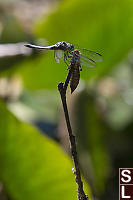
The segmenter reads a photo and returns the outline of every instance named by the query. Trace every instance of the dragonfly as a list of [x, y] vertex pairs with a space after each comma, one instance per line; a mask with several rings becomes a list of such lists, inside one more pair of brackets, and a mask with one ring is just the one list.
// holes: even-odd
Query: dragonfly
[[74, 49], [78, 49], [78, 50], [80, 53], [80, 64], [86, 66], [91, 67], [95, 67], [97, 62], [101, 62], [103, 60], [102, 55], [96, 52], [82, 48], [72, 44], [65, 41], [60, 41], [53, 45], [47, 46], [40, 46], [32, 44], [26, 44], [25, 46], [27, 47], [36, 49], [41, 50], [54, 50], [54, 56], [56, 60], [57, 63], [59, 63], [61, 58], [64, 58], [64, 61], [68, 66], [70, 62], [70, 58], [72, 58], [72, 56]]

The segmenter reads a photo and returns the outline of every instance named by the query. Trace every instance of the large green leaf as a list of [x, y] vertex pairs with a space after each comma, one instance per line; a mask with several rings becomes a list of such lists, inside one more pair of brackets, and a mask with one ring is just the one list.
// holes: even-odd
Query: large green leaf
[[[81, 77], [88, 80], [93, 77], [97, 77], [106, 73], [122, 59], [124, 58], [129, 51], [133, 46], [133, 3], [131, 0], [112, 0], [108, 1], [104, 0], [99, 1], [95, 0], [68, 0], [62, 2], [58, 9], [53, 13], [46, 18], [48, 19], [41, 19], [38, 24], [35, 28], [35, 33], [38, 38], [43, 37], [48, 40], [50, 44], [56, 43], [58, 41], [65, 40], [84, 47], [88, 49], [94, 50], [99, 52], [103, 54], [104, 60], [102, 63], [98, 64], [98, 68], [90, 68], [84, 67], [81, 73]], [[26, 86], [33, 89], [42, 88], [55, 88], [58, 82], [64, 80], [66, 73], [66, 66], [63, 62], [60, 64], [56, 64], [51, 51], [49, 53], [38, 58], [32, 59], [24, 62], [20, 71], [23, 77], [24, 82]]]
[[13, 200], [30, 200], [28, 199], [37, 200], [41, 200], [48, 199], [46, 200], [61, 199], [65, 200], [72, 199], [76, 199], [77, 195], [76, 191], [77, 187], [75, 183], [74, 176], [71, 171], [72, 167], [70, 160], [61, 150], [56, 143], [45, 137], [39, 133], [39, 132], [29, 125], [19, 122], [6, 108], [4, 104], [0, 101], [0, 179], [3, 183], [5, 189], [9, 195]]

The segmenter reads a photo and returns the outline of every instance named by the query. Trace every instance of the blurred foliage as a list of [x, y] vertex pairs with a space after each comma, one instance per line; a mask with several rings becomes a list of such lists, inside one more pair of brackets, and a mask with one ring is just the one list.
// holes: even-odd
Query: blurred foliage
[[[22, 42], [30, 39], [31, 40], [32, 40], [32, 36], [24, 31], [23, 27], [22, 26], [19, 22], [16, 17], [10, 14], [3, 13], [3, 16], [1, 17], [0, 26], [0, 44], [13, 43]], [[9, 56], [1, 57], [1, 54], [0, 56], [0, 76], [11, 76], [14, 72], [15, 74], [16, 69], [14, 65], [17, 63], [20, 63], [23, 59], [24, 61], [25, 56], [23, 55]], [[18, 67], [17, 65], [16, 67]]]
[[[104, 56], [104, 61], [98, 64], [96, 68], [91, 68], [83, 67], [81, 74], [82, 79], [87, 80], [86, 85], [81, 81], [77, 90], [79, 95], [74, 94], [69, 96], [71, 106], [69, 110], [72, 115], [72, 119], [77, 137], [78, 155], [84, 178], [91, 187], [91, 193], [100, 199], [118, 199], [118, 167], [132, 167], [133, 163], [132, 158], [133, 104], [133, 89], [132, 78], [133, 56], [128, 54], [133, 47], [133, 4], [132, 0], [112, 0], [108, 1], [104, 0], [66, 0], [58, 2], [58, 6], [52, 10], [48, 16], [41, 16], [34, 24], [32, 20], [26, 24], [26, 18], [21, 21], [27, 14], [27, 6], [23, 7], [22, 11], [23, 15], [21, 19], [12, 14], [10, 5], [7, 10], [0, 5], [0, 43], [16, 43], [22, 41], [37, 43], [38, 39], [42, 38], [50, 44], [63, 40], [100, 53]], [[58, 82], [64, 81], [67, 73], [67, 67], [63, 61], [59, 64], [56, 63], [53, 52], [38, 52], [34, 51], [30, 57], [21, 55], [10, 57], [0, 57], [0, 77], [4, 76], [2, 82], [0, 80], [0, 95], [6, 103], [0, 102], [0, 178], [5, 190], [11, 200], [48, 199], [76, 199], [76, 185], [71, 171], [72, 165], [70, 159], [64, 154], [56, 143], [44, 136], [37, 130], [33, 127], [39, 120], [44, 127], [47, 121], [62, 127], [60, 135], [64, 134], [66, 124], [62, 126], [59, 118], [64, 121], [64, 119], [59, 113], [59, 94], [51, 89], [56, 89]], [[33, 35], [27, 27], [28, 23], [34, 31]], [[64, 141], [60, 141], [61, 145], [67, 141], [65, 134]], [[21, 84], [13, 77], [19, 77]], [[28, 125], [22, 121], [32, 123], [32, 125]], [[20, 87], [18, 92], [18, 88], [15, 89], [16, 85]], [[33, 11], [31, 17], [37, 12]], [[110, 73], [113, 67], [115, 67], [114, 71]], [[5, 96], [1, 94], [4, 89]], [[18, 5], [15, 0], [13, 5]], [[33, 6], [37, 9], [36, 2]], [[42, 45], [47, 45], [40, 40]], [[89, 87], [87, 81], [91, 81]], [[19, 5], [19, 12], [21, 9], [21, 5]], [[7, 83], [5, 87], [3, 81]], [[41, 3], [38, 8], [41, 9]], [[76, 101], [72, 102], [75, 97]]]
[[[62, 2], [57, 11], [52, 14], [45, 19], [41, 19], [38, 23], [35, 28], [35, 33], [38, 38], [43, 38], [47, 39], [50, 44], [54, 44], [58, 41], [64, 40], [81, 46], [85, 48], [97, 51], [102, 54], [104, 58], [104, 62], [98, 64], [97, 68], [87, 69], [83, 68], [83, 72], [81, 73], [81, 77], [88, 80], [88, 79], [102, 75], [106, 73], [125, 56], [133, 46], [133, 40], [132, 36], [133, 32], [133, 5], [131, 0], [124, 0], [120, 1], [110, 0], [109, 2], [105, 0], [99, 1], [85, 0], [81, 2], [80, 0], [75, 0], [71, 1], [67, 0]], [[52, 52], [50, 52], [40, 58], [33, 59], [28, 62], [27, 61], [22, 64], [23, 70], [22, 68], [20, 72], [22, 73], [25, 85], [27, 87], [31, 89], [48, 88], [55, 88], [58, 82], [64, 79], [67, 72], [63, 62], [59, 66], [54, 60]], [[32, 81], [36, 79], [36, 74], [38, 74], [39, 78], [37, 82]]]
[[40, 200], [45, 199], [63, 199], [76, 199], [76, 190], [74, 178], [71, 171], [72, 166], [69, 159], [64, 154], [60, 149], [56, 143], [43, 136], [36, 130], [32, 127], [26, 124], [20, 122], [6, 109], [4, 104], [0, 101], [0, 118], [1, 116], [0, 125], [0, 179], [3, 183], [7, 193], [10, 195], [11, 199], [22, 200], [36, 199]]
[[27, 40], [28, 38], [28, 37], [23, 29], [23, 28], [17, 19], [13, 16], [9, 14], [4, 17], [2, 21], [3, 27], [2, 33], [0, 39], [1, 43], [14, 43]]
[[[105, 185], [109, 172], [109, 168], [110, 164], [107, 150], [105, 141], [106, 133], [105, 124], [101, 121], [101, 117], [97, 110], [96, 105], [94, 100], [96, 97], [92, 90], [91, 94], [89, 94], [88, 95], [88, 91], [84, 91], [79, 94], [74, 107], [74, 117], [75, 121], [74, 122], [75, 126], [74, 131], [77, 135], [78, 141], [78, 146], [77, 144], [79, 156], [81, 159], [81, 163], [84, 170], [83, 171], [86, 178], [90, 184], [91, 184], [95, 194], [97, 193], [98, 194], [103, 193]], [[90, 157], [91, 162], [88, 165], [88, 157]], [[90, 168], [89, 172], [88, 172], [87, 168]], [[84, 159], [82, 157], [83, 155]]]

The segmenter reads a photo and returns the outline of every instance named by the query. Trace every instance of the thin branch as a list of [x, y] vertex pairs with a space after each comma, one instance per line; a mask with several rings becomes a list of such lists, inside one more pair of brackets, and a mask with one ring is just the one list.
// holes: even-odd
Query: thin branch
[[[79, 168], [79, 164], [77, 156], [76, 144], [75, 137], [72, 132], [72, 130], [69, 117], [67, 105], [66, 100], [66, 93], [67, 87], [71, 78], [72, 68], [71, 66], [69, 69], [69, 70], [65, 83], [60, 82], [58, 85], [58, 89], [60, 93], [61, 98], [66, 122], [69, 135], [70, 144], [71, 152], [73, 160], [75, 167], [75, 178], [76, 182], [78, 185], [78, 200], [88, 200], [88, 196], [84, 193], [83, 187], [83, 183], [81, 179], [80, 169]], [[69, 64], [72, 65], [72, 64], [73, 63]]]
[[65, 95], [66, 95], [66, 92], [69, 82], [70, 81], [73, 68], [71, 66], [68, 72], [68, 74], [66, 78], [65, 82], [63, 86]]

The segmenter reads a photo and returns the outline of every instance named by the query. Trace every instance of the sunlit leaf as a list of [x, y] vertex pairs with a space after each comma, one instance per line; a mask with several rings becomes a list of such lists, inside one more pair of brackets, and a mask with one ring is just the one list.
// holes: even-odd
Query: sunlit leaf
[[20, 122], [6, 109], [4, 104], [0, 101], [0, 179], [4, 185], [4, 188], [7, 192], [11, 199], [16, 200], [30, 200], [28, 199], [37, 200], [41, 200], [48, 199], [46, 200], [61, 199], [77, 199], [77, 195], [76, 190], [77, 188], [72, 171], [72, 164], [70, 160], [62, 151], [57, 144], [40, 134], [39, 132], [29, 125]]
[[[115, 1], [113, 0], [109, 1], [104, 0], [100, 1], [94, 0], [82, 0], [84, 1], [76, 0], [72, 1], [68, 0], [62, 2], [56, 11], [43, 20], [38, 21], [38, 24], [35, 28], [35, 33], [38, 38], [44, 38], [48, 40], [49, 44], [53, 44], [59, 41], [64, 40], [73, 43], [90, 50], [93, 50], [102, 54], [104, 58], [103, 62], [97, 64], [97, 67], [90, 69], [84, 67], [81, 73], [81, 77], [87, 80], [91, 78], [98, 77], [106, 73], [122, 59], [125, 57], [128, 52], [133, 46], [133, 19], [133, 2], [130, 0], [125, 1], [125, 0], [120, 1], [120, 0]], [[61, 64], [57, 64], [55, 60], [52, 52], [48, 52], [50, 53], [42, 56], [23, 63], [20, 71], [23, 77], [25, 85], [29, 88], [33, 89], [42, 88], [55, 88], [59, 81], [64, 81], [65, 77], [67, 73], [66, 68], [68, 67], [62, 62]]]

